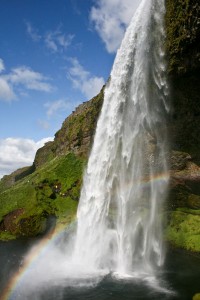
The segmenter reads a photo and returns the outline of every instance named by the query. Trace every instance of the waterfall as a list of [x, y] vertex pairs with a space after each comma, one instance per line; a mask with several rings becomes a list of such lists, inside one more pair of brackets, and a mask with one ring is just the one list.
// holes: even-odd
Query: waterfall
[[164, 251], [162, 235], [162, 223], [161, 210], [166, 195], [168, 183], [168, 169], [166, 155], [167, 149], [166, 126], [166, 117], [169, 107], [167, 102], [168, 88], [166, 74], [165, 53], [163, 43], [165, 39], [164, 19], [165, 9], [164, 0], [143, 0], [135, 14], [126, 32], [120, 48], [117, 53], [109, 81], [105, 89], [104, 102], [97, 127], [93, 145], [84, 177], [77, 217], [77, 230], [73, 255], [73, 260], [85, 270], [105, 270], [119, 274], [129, 275], [134, 274], [154, 274], [157, 268], [162, 265], [164, 257]]

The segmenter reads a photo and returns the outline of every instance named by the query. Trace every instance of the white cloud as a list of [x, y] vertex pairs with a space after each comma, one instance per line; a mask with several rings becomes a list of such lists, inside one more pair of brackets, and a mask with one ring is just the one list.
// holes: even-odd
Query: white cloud
[[36, 142], [35, 141], [31, 139], [15, 138], [11, 138], [1, 139], [0, 142], [0, 168], [1, 172], [0, 174], [0, 178], [4, 175], [10, 174], [12, 172], [19, 168], [26, 166], [32, 165], [35, 155], [36, 151], [43, 146], [46, 142], [51, 141], [54, 139], [52, 137], [48, 137], [43, 139]]
[[44, 103], [46, 104], [44, 105], [47, 109], [47, 113], [46, 111], [48, 117], [50, 117], [56, 113], [58, 112], [56, 111], [65, 111], [71, 107], [70, 103], [68, 101], [61, 99], [53, 102]]
[[74, 35], [72, 34], [66, 34], [61, 30], [61, 26], [58, 26], [58, 29], [57, 29], [53, 31], [49, 31], [44, 34], [39, 34], [37, 29], [33, 27], [31, 23], [29, 22], [25, 22], [26, 26], [26, 30], [28, 34], [34, 42], [40, 42], [40, 41], [44, 42], [45, 46], [53, 52], [62, 52], [68, 48], [71, 44], [73, 39], [74, 39]]
[[[49, 83], [49, 79], [42, 74], [38, 72], [36, 72], [25, 66], [21, 66], [23, 67], [14, 68], [10, 73], [4, 75], [0, 75], [0, 100], [6, 101], [8, 102], [13, 100], [17, 98], [17, 93], [23, 96], [27, 95], [27, 90], [33, 90], [45, 92], [50, 92], [53, 90], [53, 86]], [[16, 91], [17, 86], [18, 90]]]
[[88, 71], [83, 68], [83, 67], [75, 57], [70, 60], [73, 66], [69, 69], [68, 73], [68, 77], [72, 82], [74, 88], [78, 89], [89, 99], [93, 97], [98, 94], [105, 82], [103, 77], [92, 76]]
[[14, 85], [23, 85], [26, 89], [30, 90], [34, 90], [47, 92], [51, 92], [53, 88], [47, 81], [50, 80], [42, 74], [38, 72], [36, 72], [29, 68], [25, 66], [21, 66], [23, 67], [14, 68], [11, 73], [5, 76], [6, 79]]
[[5, 70], [5, 68], [3, 60], [0, 58], [0, 73]]
[[16, 99], [16, 96], [13, 90], [11, 85], [3, 78], [0, 77], [0, 100], [2, 100], [8, 102], [12, 101], [12, 100]]
[[[8, 102], [12, 101], [12, 100], [16, 99], [16, 96], [13, 90], [12, 86], [3, 75], [0, 75], [0, 100], [2, 100]], [[0, 58], [0, 73], [5, 70], [5, 67], [3, 59]]]
[[37, 42], [41, 40], [41, 36], [40, 36], [35, 28], [34, 29], [30, 22], [26, 22], [25, 25], [26, 23], [26, 29], [28, 34], [31, 38], [33, 41]]
[[53, 31], [50, 31], [46, 34], [45, 39], [45, 43], [48, 49], [49, 49], [54, 52], [62, 52], [62, 51], [67, 49], [71, 44], [74, 37], [74, 35], [70, 34], [65, 34], [60, 31], [62, 30], [57, 30]]
[[106, 48], [109, 53], [113, 53], [116, 52], [120, 45], [122, 39], [124, 35], [125, 30], [129, 23], [133, 15], [141, 0], [98, 0], [96, 2], [96, 6], [93, 6], [90, 13], [90, 18], [94, 25], [96, 30], [101, 38], [105, 44]]
[[[9, 102], [17, 98], [17, 94], [20, 94], [22, 96], [28, 96], [27, 91], [29, 90], [33, 90], [46, 92], [50, 92], [54, 89], [53, 87], [49, 82], [50, 79], [45, 76], [41, 73], [34, 71], [30, 68], [26, 66], [20, 66], [22, 67], [13, 68], [10, 73], [4, 74], [0, 74], [0, 100], [4, 101]], [[0, 73], [5, 69], [3, 60], [0, 57]]]

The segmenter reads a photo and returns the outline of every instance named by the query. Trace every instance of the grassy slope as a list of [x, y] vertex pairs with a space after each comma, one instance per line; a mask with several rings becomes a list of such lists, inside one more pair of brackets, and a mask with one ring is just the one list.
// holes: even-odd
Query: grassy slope
[[[12, 187], [0, 193], [0, 222], [3, 220], [4, 216], [17, 209], [23, 209], [24, 213], [16, 218], [15, 223], [19, 224], [18, 229], [14, 232], [12, 232], [13, 236], [18, 235], [24, 235], [20, 224], [20, 220], [29, 219], [33, 220], [34, 216], [34, 223], [32, 220], [29, 226], [39, 228], [37, 223], [43, 221], [44, 216], [50, 215], [54, 215], [58, 217], [58, 222], [68, 223], [75, 217], [79, 197], [83, 171], [85, 164], [85, 160], [77, 158], [74, 154], [70, 153], [65, 156], [58, 157], [47, 163], [35, 172], [18, 182]], [[10, 236], [10, 233], [1, 232], [0, 237]], [[37, 233], [37, 230], [33, 231], [33, 235]], [[28, 231], [25, 235], [29, 235]]]

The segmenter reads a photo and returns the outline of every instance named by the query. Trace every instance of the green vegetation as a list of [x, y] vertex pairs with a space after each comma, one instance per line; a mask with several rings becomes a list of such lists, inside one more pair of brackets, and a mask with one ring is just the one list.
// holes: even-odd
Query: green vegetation
[[9, 175], [5, 175], [0, 181], [0, 193], [11, 187], [15, 182], [29, 175], [34, 172], [35, 169], [33, 165], [32, 166], [26, 167], [21, 168], [15, 171], [11, 174]]
[[192, 300], [200, 300], [200, 293], [198, 293], [194, 295]]
[[7, 241], [11, 240], [16, 239], [16, 236], [10, 233], [10, 232], [4, 231], [6, 232], [0, 232], [0, 240], [3, 241]]
[[54, 158], [56, 157], [55, 152], [55, 146], [54, 141], [50, 141], [50, 142], [45, 143], [45, 145], [41, 148], [37, 150], [33, 166], [36, 168], [37, 168], [48, 162], [49, 162]]
[[64, 121], [62, 127], [55, 135], [55, 148], [57, 153], [62, 154], [67, 151], [73, 151], [78, 153], [82, 156], [87, 157], [88, 152], [91, 147], [92, 140], [95, 130], [98, 117], [102, 106], [104, 94], [104, 86], [99, 94], [95, 97], [89, 101], [82, 104]]
[[194, 210], [187, 208], [180, 208], [182, 209], [177, 209], [177, 210], [170, 213], [170, 222], [167, 228], [166, 235], [166, 239], [171, 242], [174, 246], [186, 249], [195, 252], [200, 251], [200, 210]]
[[[168, 50], [169, 56], [169, 69], [170, 73], [184, 74], [191, 69], [193, 70], [199, 66], [199, 51], [197, 46], [199, 37], [200, 30], [199, 21], [200, 7], [197, 0], [166, 0], [166, 22], [167, 36], [166, 45]], [[188, 61], [188, 56], [190, 58]]]
[[7, 239], [25, 236], [34, 236], [46, 230], [48, 217], [52, 215], [56, 217], [59, 226], [71, 223], [75, 218], [80, 192], [82, 181], [82, 174], [87, 160], [87, 156], [91, 147], [92, 142], [97, 120], [101, 109], [104, 93], [104, 86], [99, 94], [91, 100], [80, 105], [63, 123], [61, 128], [55, 135], [54, 141], [47, 143], [41, 148], [37, 152], [32, 166], [20, 169], [7, 176], [4, 176], [0, 182], [0, 239]]
[[67, 155], [55, 158], [50, 162], [45, 164], [30, 175], [15, 183], [11, 188], [3, 190], [0, 194], [0, 239], [12, 238], [14, 236], [34, 236], [43, 231], [46, 226], [46, 219], [48, 215], [55, 215], [60, 223], [69, 223], [74, 219], [76, 212], [80, 191], [82, 180], [82, 174], [85, 164], [85, 160], [77, 157], [72, 153], [68, 153]]

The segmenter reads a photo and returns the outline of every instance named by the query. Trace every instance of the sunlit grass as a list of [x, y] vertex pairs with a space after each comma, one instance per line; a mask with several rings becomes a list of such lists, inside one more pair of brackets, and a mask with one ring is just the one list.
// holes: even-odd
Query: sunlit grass
[[186, 208], [180, 208], [182, 209], [178, 209], [175, 211], [171, 212], [170, 219], [170, 223], [168, 226], [166, 233], [166, 237], [168, 241], [169, 241], [176, 246], [192, 251], [200, 251], [200, 210], [193, 210]]
[[[51, 161], [40, 168], [30, 175], [17, 182], [14, 186], [0, 193], [0, 221], [2, 221], [5, 216], [14, 211], [19, 209], [23, 209], [23, 214], [22, 214], [16, 218], [15, 223], [18, 224], [23, 219], [30, 218], [30, 225], [39, 228], [40, 226], [39, 222], [45, 217], [49, 215], [54, 215], [58, 218], [58, 222], [68, 223], [75, 218], [82, 181], [82, 176], [85, 165], [85, 159], [77, 158], [74, 154], [70, 153], [67, 155], [55, 158]], [[4, 231], [1, 236], [3, 239]], [[33, 218], [35, 222], [31, 221]], [[21, 232], [15, 231], [19, 234]]]

